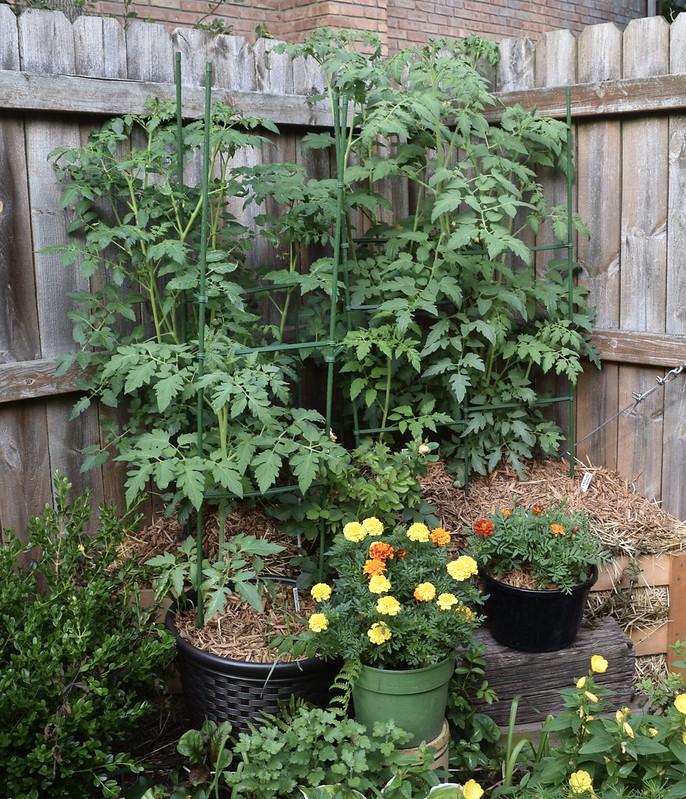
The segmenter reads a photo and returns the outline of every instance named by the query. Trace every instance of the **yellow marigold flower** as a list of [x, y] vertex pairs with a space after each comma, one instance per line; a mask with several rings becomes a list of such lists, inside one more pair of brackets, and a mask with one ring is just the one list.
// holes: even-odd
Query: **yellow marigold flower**
[[428, 528], [425, 524], [417, 522], [411, 525], [407, 530], [406, 535], [410, 540], [425, 543], [430, 540], [430, 533]]
[[479, 783], [478, 783], [473, 779], [469, 779], [462, 787], [462, 795], [464, 799], [479, 799], [483, 796], [484, 792]]
[[629, 724], [629, 723], [625, 721], [622, 728], [624, 732], [628, 737], [633, 739], [634, 737], [634, 733], [633, 729]]
[[385, 622], [375, 622], [370, 628], [367, 633], [367, 635], [371, 643], [378, 645], [383, 643], [391, 638], [391, 630]]
[[589, 773], [584, 770], [578, 770], [570, 775], [569, 781], [569, 785], [573, 794], [593, 793], [592, 779]]
[[383, 561], [394, 558], [394, 551], [392, 546], [384, 542], [376, 541], [370, 545], [369, 552], [369, 558]]
[[435, 528], [430, 534], [430, 540], [438, 546], [444, 546], [451, 542], [451, 536], [449, 532], [442, 528]]
[[395, 616], [400, 612], [401, 608], [400, 602], [392, 596], [383, 596], [378, 599], [376, 607], [377, 612], [383, 615]]
[[382, 522], [377, 517], [368, 517], [362, 521], [362, 527], [366, 535], [371, 536], [379, 536], [383, 534], [384, 526]]
[[315, 613], [310, 617], [309, 622], [309, 627], [312, 631], [317, 633], [322, 632], [328, 629], [328, 619], [325, 614], [321, 613]]
[[578, 689], [582, 689], [585, 687], [587, 678], [584, 676], [579, 679], [576, 684], [576, 688]]
[[566, 530], [560, 525], [555, 523], [550, 525], [551, 530], [555, 536], [562, 536], [566, 535]]
[[391, 587], [390, 581], [383, 575], [373, 575], [369, 582], [369, 592], [376, 594], [383, 594], [388, 592]]
[[606, 659], [599, 655], [593, 655], [591, 659], [591, 671], [600, 674], [605, 673], [608, 667], [608, 663]]
[[468, 579], [478, 573], [478, 567], [476, 562], [471, 556], [463, 555], [447, 564], [447, 570], [451, 577], [458, 581], [463, 581]]
[[434, 599], [436, 595], [436, 590], [434, 585], [428, 581], [417, 585], [413, 594], [416, 599], [420, 601], [430, 601]]
[[677, 710], [682, 714], [686, 715], [686, 694], [682, 693], [677, 696], [674, 701], [674, 705]]
[[376, 575], [383, 575], [386, 571], [387, 567], [384, 561], [376, 559], [368, 559], [365, 563], [362, 570], [364, 574], [371, 578]]
[[332, 593], [332, 588], [328, 585], [324, 583], [318, 583], [313, 586], [312, 587], [310, 592], [313, 599], [317, 602], [326, 601], [331, 597]]
[[442, 610], [450, 610], [458, 601], [454, 594], [450, 593], [441, 593], [437, 598], [436, 602], [439, 609]]
[[343, 529], [343, 536], [349, 541], [356, 543], [362, 541], [366, 537], [366, 533], [362, 525], [357, 520], [346, 524]]
[[594, 694], [589, 691], [585, 691], [584, 694], [589, 700], [590, 702], [597, 703], [598, 701], [598, 697]]

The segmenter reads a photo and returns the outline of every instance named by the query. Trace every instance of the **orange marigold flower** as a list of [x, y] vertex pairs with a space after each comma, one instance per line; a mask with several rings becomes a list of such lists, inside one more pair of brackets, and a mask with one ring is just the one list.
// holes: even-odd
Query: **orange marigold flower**
[[451, 536], [449, 532], [442, 528], [435, 528], [430, 534], [430, 538], [432, 542], [438, 546], [443, 546], [448, 544], [451, 540]]
[[490, 521], [485, 519], [481, 519], [475, 523], [473, 527], [474, 533], [478, 536], [488, 537], [493, 534], [494, 530], [494, 524]]
[[394, 551], [392, 546], [384, 542], [376, 541], [370, 545], [369, 553], [369, 557], [376, 560], [383, 561], [394, 558]]
[[500, 511], [502, 516], [507, 517], [511, 516], [511, 514], [510, 510], [506, 509], [501, 509], [501, 511]]
[[371, 577], [384, 574], [386, 571], [386, 566], [384, 561], [376, 559], [368, 559], [365, 563], [362, 570], [364, 574], [371, 578]]
[[551, 530], [555, 536], [562, 536], [566, 535], [566, 531], [561, 525], [554, 523], [549, 526]]
[[537, 504], [533, 506], [532, 511], [533, 513], [537, 515], [543, 512], [543, 506]]
[[396, 557], [401, 560], [405, 558], [407, 555], [407, 551], [403, 549], [397, 549], [395, 553]]

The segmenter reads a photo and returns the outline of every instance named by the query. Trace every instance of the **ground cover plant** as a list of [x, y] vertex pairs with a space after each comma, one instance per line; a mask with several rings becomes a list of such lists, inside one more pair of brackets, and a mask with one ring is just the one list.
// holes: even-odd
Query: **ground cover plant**
[[8, 533], [8, 542], [0, 547], [0, 755], [3, 795], [15, 799], [82, 799], [90, 787], [97, 796], [117, 798], [119, 775], [142, 769], [139, 763], [116, 747], [142, 718], [154, 710], [152, 700], [172, 656], [173, 640], [152, 623], [153, 609], [142, 610], [135, 598], [135, 563], [117, 561], [117, 545], [132, 523], [119, 519], [109, 507], [99, 508], [96, 533], [89, 536], [87, 529], [91, 513], [89, 496], [70, 497], [67, 479], [55, 475], [56, 505], [32, 520], [29, 539], [25, 545]]

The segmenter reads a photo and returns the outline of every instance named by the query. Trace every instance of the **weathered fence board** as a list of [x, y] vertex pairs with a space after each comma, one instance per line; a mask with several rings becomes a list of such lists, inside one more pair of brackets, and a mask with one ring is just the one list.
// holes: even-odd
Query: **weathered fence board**
[[[666, 263], [666, 241], [668, 140], [668, 118], [651, 118], [626, 120], [622, 129], [622, 188], [621, 273], [619, 307], [620, 326], [631, 330], [663, 332], [665, 328], [665, 269], [656, 269], [654, 265]], [[618, 470], [633, 477], [641, 492], [650, 497], [660, 497], [662, 477], [663, 394], [658, 392], [619, 420], [619, 431], [623, 444], [618, 456]], [[663, 18], [657, 18], [633, 21], [624, 33], [623, 52], [623, 77], [644, 77], [668, 72], [669, 26]], [[620, 399], [643, 391], [654, 379], [654, 370], [626, 366], [620, 370], [619, 385]]]
[[[591, 237], [579, 236], [577, 242], [577, 258], [583, 269], [582, 280], [589, 291], [591, 301], [597, 310], [595, 323], [597, 327], [617, 329], [619, 325], [620, 247], [620, 225], [621, 215], [618, 203], [621, 192], [621, 126], [620, 121], [609, 119], [576, 126], [577, 158], [576, 162], [578, 195], [577, 211], [583, 220], [595, 220]], [[577, 389], [577, 439], [588, 436], [599, 421], [611, 418], [619, 404], [619, 369], [614, 363], [604, 363], [600, 375], [590, 368], [581, 376]], [[622, 35], [614, 24], [588, 27], [579, 38], [579, 81], [615, 80], [621, 76]], [[579, 458], [593, 462], [602, 462], [610, 468], [617, 468], [617, 423], [613, 422], [582, 443], [577, 454]]]
[[[0, 5], [0, 277], [8, 288], [2, 295], [0, 327], [0, 524], [23, 527], [29, 513], [39, 511], [47, 498], [50, 473], [59, 466], [79, 485], [93, 485], [97, 497], [118, 497], [122, 474], [114, 468], [79, 477], [79, 448], [98, 438], [95, 412], [73, 424], [68, 419], [74, 393], [73, 375], [54, 378], [53, 359], [72, 345], [65, 292], [79, 285], [74, 273], [39, 251], [65, 239], [66, 216], [59, 210], [59, 188], [46, 154], [55, 146], [78, 144], [101, 116], [142, 111], [148, 96], [174, 98], [174, 52], [182, 53], [184, 113], [188, 119], [202, 114], [205, 62], [213, 62], [213, 97], [239, 107], [248, 115], [268, 117], [284, 128], [273, 144], [243, 155], [244, 163], [286, 159], [303, 163], [311, 175], [331, 175], [330, 155], [321, 151], [301, 153], [298, 140], [307, 129], [330, 126], [331, 114], [323, 101], [310, 105], [306, 99], [323, 88], [323, 78], [311, 61], [290, 62], [265, 39], [253, 46], [239, 38], [181, 29], [170, 33], [164, 28], [133, 20], [125, 31], [115, 20], [81, 16], [72, 27], [61, 14], [33, 9], [17, 18], [7, 5]], [[686, 14], [669, 27], [658, 18], [634, 23], [623, 33], [611, 24], [588, 29], [576, 40], [566, 30], [548, 34], [537, 43], [527, 39], [504, 40], [494, 86], [501, 102], [536, 106], [541, 114], [565, 118], [567, 84], [571, 84], [571, 107], [575, 130], [575, 202], [592, 235], [576, 241], [582, 280], [597, 310], [595, 340], [605, 363], [601, 372], [590, 369], [579, 385], [576, 417], [578, 438], [592, 431], [672, 367], [686, 360], [686, 281], [684, 277], [686, 174]], [[618, 469], [677, 516], [686, 516], [686, 382], [682, 375], [652, 395], [648, 403], [589, 437], [577, 454]], [[558, 204], [566, 199], [566, 186], [557, 178], [549, 183], [549, 199]], [[261, 242], [253, 255], [268, 262], [274, 254]], [[393, 185], [392, 198], [406, 209], [408, 198]], [[251, 225], [250, 209], [236, 209], [242, 220]], [[536, 243], [549, 241], [545, 231]]]

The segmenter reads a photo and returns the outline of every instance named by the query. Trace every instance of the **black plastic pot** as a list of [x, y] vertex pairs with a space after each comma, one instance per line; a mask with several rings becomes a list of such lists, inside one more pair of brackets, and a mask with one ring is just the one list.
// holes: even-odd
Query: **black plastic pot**
[[572, 589], [571, 595], [555, 590], [531, 590], [508, 585], [485, 574], [480, 575], [484, 590], [488, 595], [484, 607], [488, 627], [494, 639], [506, 647], [527, 652], [549, 652], [567, 648], [574, 642], [583, 620], [583, 612], [590, 589], [597, 580], [598, 572], [595, 568], [591, 577], [584, 583]]
[[[248, 721], [259, 722], [262, 712], [278, 713], [279, 703], [287, 703], [292, 696], [300, 697], [316, 705], [325, 706], [330, 698], [330, 686], [340, 667], [339, 663], [325, 662], [317, 658], [305, 659], [294, 662], [252, 663], [218, 656], [198, 649], [179, 634], [174, 624], [176, 607], [172, 604], [165, 618], [165, 626], [176, 638], [177, 660], [188, 717], [194, 726], [200, 727], [205, 719], [217, 722], [230, 721], [235, 732], [248, 732]], [[284, 582], [295, 583], [284, 578]]]

